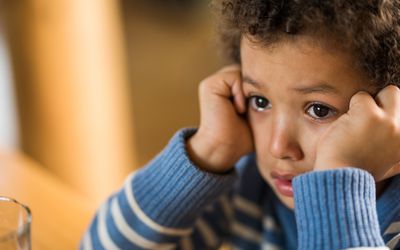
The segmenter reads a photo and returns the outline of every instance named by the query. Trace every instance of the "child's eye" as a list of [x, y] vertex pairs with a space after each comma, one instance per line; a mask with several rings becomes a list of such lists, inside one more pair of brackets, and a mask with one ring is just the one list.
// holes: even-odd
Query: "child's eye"
[[258, 112], [264, 111], [264, 110], [272, 108], [271, 107], [271, 105], [268, 99], [265, 98], [260, 96], [251, 96], [249, 99], [249, 103], [251, 107], [252, 108]]
[[316, 103], [315, 103], [311, 105], [310, 105], [307, 110], [306, 112], [314, 119], [320, 120], [322, 119], [326, 119], [336, 114], [336, 111], [333, 109], [324, 105]]

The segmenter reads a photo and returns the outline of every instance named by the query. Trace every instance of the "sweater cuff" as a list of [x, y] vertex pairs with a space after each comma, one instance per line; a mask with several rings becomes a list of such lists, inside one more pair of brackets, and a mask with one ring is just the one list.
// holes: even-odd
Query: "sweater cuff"
[[159, 224], [166, 227], [183, 228], [191, 227], [196, 219], [206, 206], [210, 204], [221, 195], [230, 189], [236, 179], [236, 173], [234, 169], [226, 174], [215, 174], [204, 171], [195, 166], [189, 158], [186, 148], [186, 139], [195, 133], [196, 129], [184, 129], [177, 132], [163, 151], [151, 162], [148, 165], [137, 172], [133, 179], [133, 191], [135, 198], [139, 205], [146, 215]]
[[363, 170], [355, 168], [345, 168], [341, 169], [311, 172], [299, 176], [293, 179], [293, 184], [296, 219], [299, 236], [299, 249], [342, 249], [354, 247], [369, 246], [384, 246], [383, 240], [380, 234], [379, 224], [377, 216], [376, 205], [375, 182], [373, 177], [367, 172]]

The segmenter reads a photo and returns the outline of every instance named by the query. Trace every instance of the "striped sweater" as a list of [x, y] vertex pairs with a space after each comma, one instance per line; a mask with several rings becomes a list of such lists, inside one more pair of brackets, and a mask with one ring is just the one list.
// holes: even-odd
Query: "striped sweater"
[[354, 168], [347, 168], [317, 172], [312, 172], [295, 177], [292, 184], [294, 189], [295, 207], [294, 211], [284, 206], [258, 172], [253, 154], [242, 158], [231, 172], [223, 175], [212, 174], [199, 169], [189, 160], [185, 146], [185, 139], [195, 131], [191, 129], [183, 129], [176, 134], [164, 150], [146, 166], [130, 175], [121, 189], [110, 197], [100, 208], [82, 239], [79, 249], [218, 249], [222, 243], [228, 244], [234, 249], [341, 249], [363, 247], [370, 249], [400, 249], [400, 176], [394, 177], [381, 196], [376, 200], [374, 178], [365, 171]]

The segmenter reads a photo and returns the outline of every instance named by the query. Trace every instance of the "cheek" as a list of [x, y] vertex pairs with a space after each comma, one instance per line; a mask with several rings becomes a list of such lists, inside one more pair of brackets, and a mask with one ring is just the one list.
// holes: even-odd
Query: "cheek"
[[[269, 141], [271, 137], [270, 134], [271, 128], [270, 124], [267, 119], [263, 119], [256, 114], [251, 114], [250, 112], [248, 119], [251, 128], [257, 156], [266, 154], [267, 153]], [[258, 154], [262, 152], [264, 152], [264, 154]]]
[[268, 146], [271, 139], [271, 123], [266, 119], [256, 114], [251, 114], [250, 112], [248, 119], [252, 132], [255, 149], [257, 160], [258, 166], [264, 166], [260, 170], [260, 172], [267, 171], [268, 167], [274, 164], [274, 159], [270, 156]]
[[314, 164], [317, 153], [318, 143], [319, 139], [323, 134], [327, 127], [326, 125], [317, 124], [313, 124], [311, 125], [306, 123], [302, 127], [301, 131], [302, 131], [299, 136], [299, 139], [302, 146], [302, 150], [304, 154], [304, 160], [308, 163], [309, 169], [306, 170], [311, 170], [311, 166], [315, 165]]
[[[317, 152], [318, 141], [330, 124], [316, 124], [304, 120], [303, 122], [299, 121], [295, 123], [297, 134], [296, 138], [292, 138], [297, 141], [297, 142], [305, 158], [301, 159], [302, 163], [297, 165], [304, 167], [303, 172], [311, 171], [314, 164]], [[248, 120], [253, 134], [258, 164], [265, 170], [276, 163], [277, 159], [273, 158], [270, 154], [269, 149], [269, 145], [271, 138], [271, 130], [272, 124], [266, 119], [256, 115], [249, 114]]]

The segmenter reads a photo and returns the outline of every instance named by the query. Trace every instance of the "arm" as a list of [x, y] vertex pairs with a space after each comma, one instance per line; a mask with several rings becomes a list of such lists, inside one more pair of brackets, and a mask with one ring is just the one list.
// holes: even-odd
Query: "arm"
[[188, 158], [185, 147], [185, 139], [194, 132], [190, 130], [184, 130], [176, 134], [164, 151], [147, 166], [128, 177], [122, 189], [107, 200], [98, 211], [81, 244], [81, 249], [173, 249], [191, 244], [196, 249], [217, 248], [227, 230], [225, 228], [227, 217], [218, 204], [214, 204], [214, 209], [204, 210], [214, 202], [230, 188], [235, 179], [235, 170], [223, 175], [212, 174], [198, 169]]
[[194, 131], [186, 130], [177, 134], [163, 152], [147, 166], [128, 178], [122, 190], [111, 197], [98, 212], [83, 241], [82, 249], [90, 249], [90, 244], [96, 249], [106, 248], [111, 249], [121, 248], [136, 249], [148, 248], [153, 249], [169, 249], [190, 244], [191, 240], [195, 249], [216, 248], [226, 231], [227, 223], [227, 216], [222, 215], [222, 209], [218, 206], [201, 214], [204, 210], [231, 187], [235, 179], [236, 172], [232, 167], [240, 158], [253, 151], [253, 143], [249, 126], [243, 116], [246, 110], [245, 98], [242, 91], [240, 66], [232, 65], [224, 68], [202, 81], [199, 87], [199, 92], [201, 120], [198, 131], [191, 137]]
[[385, 245], [381, 235], [377, 215], [375, 197], [375, 182], [373, 177], [367, 172], [363, 170], [354, 168], [341, 168], [343, 169], [312, 172], [296, 177], [293, 182], [296, 218], [298, 226], [299, 240], [299, 249], [343, 249], [357, 247], [384, 247]]
[[[298, 219], [301, 249], [323, 244], [337, 248], [365, 247], [369, 246], [374, 247], [385, 246], [380, 234], [375, 201], [375, 181], [383, 180], [399, 173], [400, 121], [400, 91], [398, 87], [390, 85], [380, 91], [374, 99], [369, 93], [362, 91], [358, 92], [351, 98], [348, 111], [330, 125], [319, 139], [314, 167], [315, 172], [304, 174], [294, 179], [293, 186], [295, 193], [296, 213], [299, 213]], [[357, 168], [349, 168], [345, 166], [357, 166]]]

